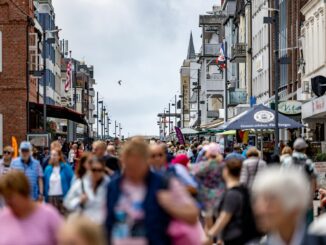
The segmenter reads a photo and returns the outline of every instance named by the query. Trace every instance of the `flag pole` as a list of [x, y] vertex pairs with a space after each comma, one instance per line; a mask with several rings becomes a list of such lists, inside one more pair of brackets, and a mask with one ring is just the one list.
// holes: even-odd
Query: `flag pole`
[[70, 64], [70, 68], [71, 66], [69, 77], [70, 75], [70, 85], [71, 101], [71, 106], [72, 108], [74, 104], [73, 100], [74, 102], [73, 97], [73, 88], [72, 73], [72, 51], [69, 51], [70, 55], [70, 62], [69, 60]]

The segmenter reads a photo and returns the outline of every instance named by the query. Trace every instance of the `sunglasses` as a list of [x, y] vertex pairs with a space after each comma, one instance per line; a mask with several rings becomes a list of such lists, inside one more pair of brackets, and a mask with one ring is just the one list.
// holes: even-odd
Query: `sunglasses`
[[96, 173], [101, 173], [105, 170], [103, 169], [92, 168], [91, 171], [94, 173], [98, 172]]
[[151, 158], [162, 157], [165, 155], [161, 153], [159, 154], [155, 154], [151, 155]]
[[12, 154], [12, 152], [8, 151], [4, 151], [4, 154]]
[[22, 149], [21, 152], [24, 153], [29, 153], [31, 151], [28, 149]]

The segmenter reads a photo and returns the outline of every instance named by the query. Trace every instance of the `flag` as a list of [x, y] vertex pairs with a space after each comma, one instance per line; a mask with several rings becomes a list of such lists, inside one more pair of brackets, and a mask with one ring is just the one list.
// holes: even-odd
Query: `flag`
[[72, 63], [71, 58], [67, 65], [66, 77], [65, 90], [67, 92], [68, 92], [70, 88], [72, 83], [71, 79], [72, 69]]
[[177, 135], [178, 140], [181, 145], [185, 145], [185, 142], [184, 137], [180, 128], [179, 127], [175, 127], [176, 137]]
[[221, 69], [225, 69], [226, 67], [226, 61], [224, 49], [224, 45], [222, 42], [220, 49], [220, 54], [217, 59], [217, 63], [220, 68]]

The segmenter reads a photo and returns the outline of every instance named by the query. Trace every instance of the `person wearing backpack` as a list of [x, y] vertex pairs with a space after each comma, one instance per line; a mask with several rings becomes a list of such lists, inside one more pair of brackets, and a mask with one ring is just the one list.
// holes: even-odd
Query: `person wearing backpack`
[[306, 150], [308, 147], [308, 145], [303, 138], [297, 138], [295, 141], [293, 146], [294, 150], [292, 156], [283, 161], [282, 166], [282, 168], [296, 168], [302, 170], [305, 174], [310, 182], [311, 186], [311, 190], [312, 192], [311, 194], [310, 207], [307, 213], [307, 224], [313, 223], [312, 222], [314, 218], [313, 207], [313, 198], [315, 194], [315, 192], [317, 188], [316, 178], [317, 176], [314, 164], [312, 160], [308, 158], [306, 154]]
[[244, 186], [240, 184], [240, 176], [242, 165], [242, 158], [230, 157], [226, 158], [224, 170], [223, 171], [223, 177], [226, 183], [227, 189], [222, 198], [219, 209], [219, 215], [214, 225], [207, 233], [207, 244], [219, 234], [221, 234], [221, 238], [224, 242], [225, 245], [242, 245], [260, 236], [257, 230], [252, 211], [249, 193], [248, 189]]

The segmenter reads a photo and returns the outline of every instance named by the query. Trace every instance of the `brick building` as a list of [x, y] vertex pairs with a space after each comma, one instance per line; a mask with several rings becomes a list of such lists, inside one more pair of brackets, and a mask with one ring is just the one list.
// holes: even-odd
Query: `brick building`
[[27, 129], [29, 124], [28, 121], [28, 101], [37, 101], [37, 86], [36, 79], [30, 80], [29, 73], [29, 49], [28, 45], [30, 33], [34, 31], [33, 22], [33, 14], [34, 10], [32, 1], [20, 0], [11, 1], [5, 0], [0, 0], [0, 30], [2, 38], [2, 45], [1, 49], [2, 57], [2, 69], [0, 69], [0, 112], [3, 116], [3, 145], [11, 144], [11, 136], [16, 137], [18, 142], [26, 138]]

